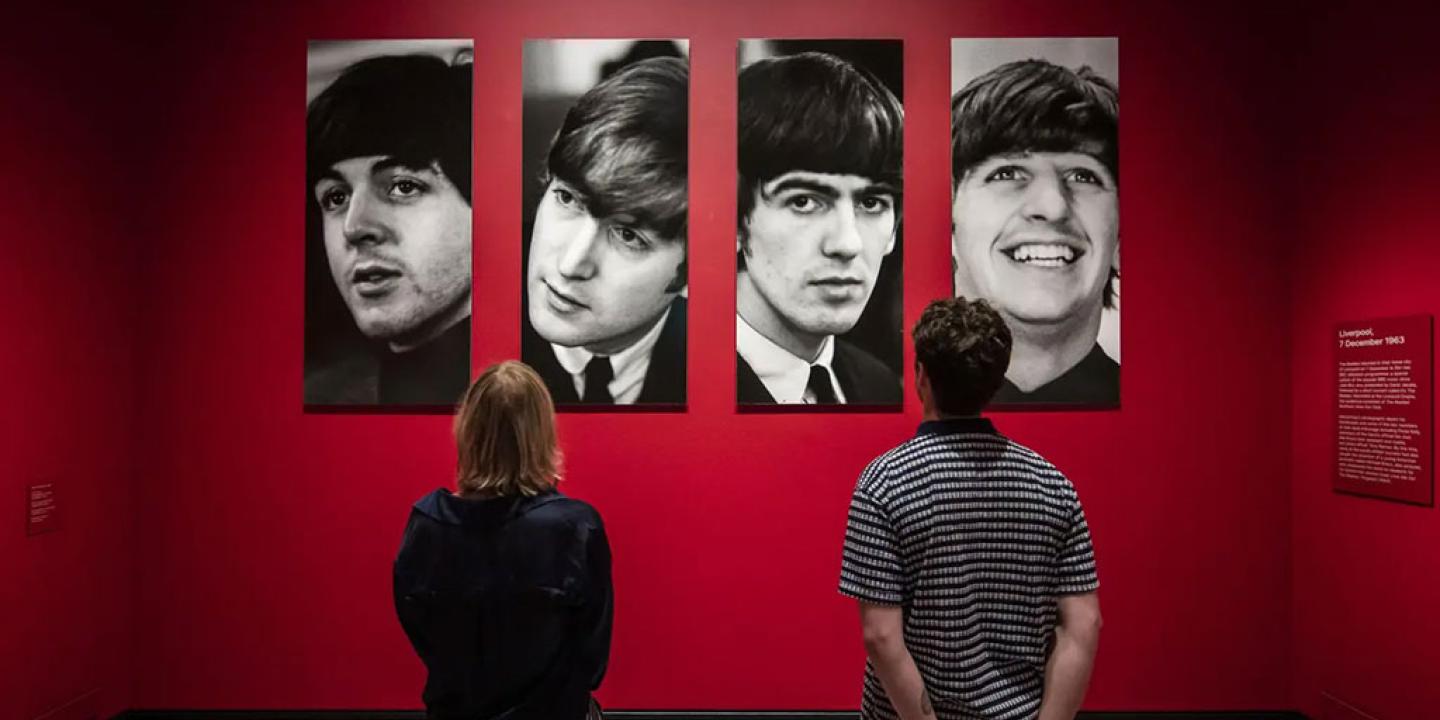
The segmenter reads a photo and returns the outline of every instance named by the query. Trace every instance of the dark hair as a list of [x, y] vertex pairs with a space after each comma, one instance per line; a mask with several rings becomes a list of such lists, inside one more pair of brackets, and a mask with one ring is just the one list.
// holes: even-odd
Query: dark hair
[[307, 195], [313, 187], [335, 163], [354, 157], [388, 156], [414, 168], [426, 168], [437, 163], [449, 181], [453, 183], [467, 203], [471, 203], [472, 67], [469, 63], [454, 65], [428, 54], [366, 58], [347, 67], [333, 83], [310, 102], [307, 114]]
[[542, 183], [557, 178], [573, 186], [585, 196], [592, 215], [600, 218], [620, 212], [634, 214], [639, 222], [668, 238], [684, 238], [687, 231], [688, 187], [688, 66], [682, 58], [664, 57], [633, 62], [590, 89], [570, 108], [550, 148]]
[[[951, 106], [951, 139], [952, 189], [956, 189], [967, 171], [991, 157], [1018, 152], [1082, 152], [1096, 157], [1119, 184], [1118, 145], [1118, 89], [1087, 66], [1073, 70], [1041, 60], [1025, 60], [1008, 63], [974, 79], [953, 96]], [[1114, 307], [1118, 269], [1111, 266], [1104, 293], [1104, 307]]]
[[958, 183], [965, 171], [991, 157], [1014, 152], [1084, 152], [1097, 158], [1118, 182], [1118, 89], [1086, 66], [1074, 71], [1042, 60], [1026, 60], [1005, 64], [971, 81], [951, 99], [952, 182]]
[[738, 86], [738, 221], [742, 234], [746, 218], [753, 208], [756, 188], [785, 173], [795, 171], [859, 175], [896, 188], [897, 214], [903, 180], [903, 110], [899, 99], [872, 74], [828, 53], [809, 52], [757, 61], [740, 71]]
[[943, 415], [971, 415], [979, 413], [989, 402], [1002, 385], [1010, 359], [1012, 336], [1002, 317], [984, 300], [968, 300], [962, 297], [934, 300], [924, 310], [912, 331], [916, 361], [929, 381], [937, 408]]

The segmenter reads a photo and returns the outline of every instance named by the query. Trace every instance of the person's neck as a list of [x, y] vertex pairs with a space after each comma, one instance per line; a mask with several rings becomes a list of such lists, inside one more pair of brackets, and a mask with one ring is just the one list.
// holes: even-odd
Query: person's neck
[[812, 362], [817, 358], [829, 335], [824, 334], [818, 335], [804, 332], [786, 323], [750, 283], [743, 272], [738, 276], [736, 300], [738, 316], [761, 335], [801, 360]]
[[443, 335], [460, 322], [469, 318], [471, 313], [471, 304], [468, 294], [465, 299], [452, 310], [437, 317], [435, 321], [426, 324], [413, 335], [408, 335], [403, 338], [388, 341], [387, 344], [391, 352], [398, 354], [410, 352], [429, 343]]
[[1098, 309], [1092, 316], [1070, 323], [1034, 325], [1010, 319], [1013, 340], [1011, 356], [1005, 378], [1023, 392], [1030, 392], [1054, 380], [1078, 364], [1094, 348], [1102, 314]]
[[967, 414], [960, 414], [943, 412], [938, 407], [928, 377], [924, 375], [923, 371], [917, 362], [917, 393], [921, 402], [922, 416], [922, 421], [928, 422], [961, 419], [974, 419], [980, 417], [980, 411]]
[[941, 413], [933, 408], [924, 408], [922, 415], [922, 421], [943, 421], [954, 420], [977, 419], [981, 417], [981, 413], [967, 414], [949, 414]]

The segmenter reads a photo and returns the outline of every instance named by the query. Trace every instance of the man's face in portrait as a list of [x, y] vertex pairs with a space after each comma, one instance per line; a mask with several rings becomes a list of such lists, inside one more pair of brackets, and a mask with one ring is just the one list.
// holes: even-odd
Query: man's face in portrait
[[846, 332], [856, 324], [872, 292], [883, 258], [895, 247], [897, 192], [864, 176], [792, 171], [757, 186], [752, 209], [745, 220], [738, 247], [745, 259], [737, 299], [742, 316], [765, 335], [781, 332], [817, 338]]
[[1107, 167], [1094, 156], [1079, 152], [1029, 152], [991, 157], [967, 170], [957, 184], [952, 210], [952, 249], [956, 262], [956, 294], [989, 299], [1008, 321], [1045, 326], [1100, 314], [1107, 280], [1118, 261], [1118, 186]]
[[547, 185], [535, 215], [527, 270], [528, 316], [533, 329], [545, 340], [563, 346], [582, 346], [595, 353], [612, 354], [630, 346], [652, 328], [685, 284], [677, 276], [686, 257], [685, 239], [666, 237], [623, 212], [602, 219], [592, 216], [585, 196], [576, 188], [556, 178]]
[[424, 168], [409, 167], [386, 155], [351, 158], [335, 163], [312, 190], [322, 212], [324, 241], [332, 276], [360, 331], [370, 338], [387, 340], [395, 350], [420, 345], [469, 315], [471, 291], [471, 207], [436, 163]]

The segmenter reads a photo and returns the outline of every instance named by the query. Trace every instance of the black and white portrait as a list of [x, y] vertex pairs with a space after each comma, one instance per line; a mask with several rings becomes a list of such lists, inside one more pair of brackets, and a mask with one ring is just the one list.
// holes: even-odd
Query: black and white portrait
[[871, 406], [898, 407], [902, 402], [902, 322], [901, 231], [903, 184], [902, 42], [897, 40], [745, 40], [739, 47], [736, 322], [737, 400], [741, 405]]
[[304, 403], [309, 406], [450, 407], [461, 398], [469, 379], [472, 255], [471, 162], [472, 42], [468, 41], [414, 41], [312, 42], [309, 47], [306, 129], [306, 257]]
[[1043, 39], [957, 39], [952, 41], [951, 160], [954, 293], [970, 298], [986, 298], [999, 312], [1012, 332], [1013, 349], [1005, 381], [992, 406], [1117, 407], [1120, 401], [1119, 330], [1120, 288], [1118, 186], [1118, 44], [1114, 38], [1047, 38]]
[[536, 369], [546, 383], [558, 407], [683, 406], [686, 401], [686, 360], [689, 65], [685, 40], [587, 40], [528, 40], [524, 46], [523, 168], [524, 178], [522, 360]]

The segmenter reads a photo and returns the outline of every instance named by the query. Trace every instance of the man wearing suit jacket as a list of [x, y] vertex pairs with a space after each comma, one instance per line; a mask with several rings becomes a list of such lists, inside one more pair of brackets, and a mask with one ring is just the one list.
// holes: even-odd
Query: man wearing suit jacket
[[664, 57], [641, 61], [627, 66], [586, 92], [568, 112], [547, 156], [544, 192], [535, 213], [526, 274], [528, 304], [522, 342], [522, 359], [542, 375], [557, 405], [684, 404], [685, 396], [686, 261], [688, 69], [684, 59]]
[[739, 80], [739, 176], [737, 232], [737, 398], [740, 403], [900, 404], [900, 378], [877, 358], [841, 337], [855, 326], [870, 299], [883, 260], [894, 248], [899, 220], [902, 182], [903, 113], [898, 99], [873, 76], [832, 55], [812, 52], [758, 61], [742, 69]]

